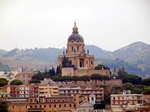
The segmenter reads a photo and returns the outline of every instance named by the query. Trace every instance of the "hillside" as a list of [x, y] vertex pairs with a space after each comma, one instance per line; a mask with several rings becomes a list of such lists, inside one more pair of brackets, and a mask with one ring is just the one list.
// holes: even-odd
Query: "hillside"
[[7, 53], [7, 51], [0, 49], [0, 57], [5, 54]]
[[88, 49], [90, 54], [95, 56], [97, 58], [102, 58], [106, 59], [110, 58], [110, 56], [111, 52], [109, 51], [104, 50], [99, 47], [98, 47], [94, 45], [85, 45], [85, 50], [87, 51]]
[[42, 48], [38, 49], [36, 48], [34, 49], [26, 49], [24, 50], [14, 49], [7, 53], [2, 56], [4, 57], [8, 57], [6, 58], [11, 57], [15, 57], [17, 59], [27, 58], [27, 59], [31, 61], [31, 60], [35, 60], [48, 61], [52, 61], [56, 62], [57, 60], [57, 56], [63, 53], [62, 49], [52, 48]]
[[142, 62], [147, 63], [147, 58], [150, 57], [150, 45], [146, 44], [142, 42], [136, 42], [134, 43], [133, 43], [129, 45], [119, 49], [113, 52], [112, 53], [113, 57], [118, 58], [124, 60], [128, 62], [136, 62], [137, 60]]
[[5, 72], [11, 69], [9, 67], [8, 65], [5, 65], [0, 62], [0, 71], [4, 71]]
[[[113, 52], [108, 51], [104, 50], [99, 47], [92, 45], [85, 45], [85, 49], [86, 51], [89, 50], [89, 54], [94, 55], [95, 57], [95, 63], [97, 64], [101, 63], [112, 68], [118, 68], [123, 66], [126, 68], [127, 72], [134, 74], [140, 74], [143, 76], [147, 76], [145, 75], [150, 74], [150, 45], [146, 44], [142, 42], [136, 42], [129, 45], [119, 49]], [[11, 67], [16, 68], [22, 66], [27, 66], [30, 68], [35, 68], [41, 70], [45, 68], [49, 68], [53, 66], [55, 67], [57, 64], [57, 56], [63, 54], [63, 49], [53, 48], [42, 48], [38, 49], [36, 48], [34, 49], [26, 49], [24, 50], [14, 49], [10, 51], [3, 54], [0, 59], [3, 64], [5, 65], [9, 65]]]

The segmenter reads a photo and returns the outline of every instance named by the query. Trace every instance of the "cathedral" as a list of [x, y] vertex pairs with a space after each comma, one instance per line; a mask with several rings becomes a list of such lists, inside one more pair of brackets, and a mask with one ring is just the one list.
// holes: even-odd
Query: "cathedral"
[[62, 76], [78, 76], [89, 75], [89, 76], [93, 74], [109, 75], [110, 75], [110, 71], [107, 69], [103, 70], [105, 69], [99, 70], [95, 70], [94, 63], [94, 57], [93, 55], [89, 55], [89, 51], [87, 50], [86, 52], [84, 46], [85, 46], [83, 37], [80, 35], [78, 31], [78, 26], [77, 28], [76, 23], [74, 23], [73, 31], [71, 35], [69, 37], [67, 43], [67, 47], [66, 51], [63, 52], [63, 55], [59, 55], [58, 58], [58, 64], [62, 69]]

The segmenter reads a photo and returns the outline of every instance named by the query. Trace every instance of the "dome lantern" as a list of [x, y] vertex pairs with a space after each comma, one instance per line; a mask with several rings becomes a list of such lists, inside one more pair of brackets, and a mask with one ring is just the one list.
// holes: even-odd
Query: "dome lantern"
[[76, 22], [74, 22], [73, 32], [71, 33], [78, 33], [78, 27], [76, 26]]
[[76, 26], [76, 22], [74, 22], [74, 25], [72, 29], [73, 29], [72, 35], [69, 36], [68, 41], [68, 42], [73, 41], [84, 42], [84, 41], [83, 37], [79, 34], [78, 33], [78, 27]]

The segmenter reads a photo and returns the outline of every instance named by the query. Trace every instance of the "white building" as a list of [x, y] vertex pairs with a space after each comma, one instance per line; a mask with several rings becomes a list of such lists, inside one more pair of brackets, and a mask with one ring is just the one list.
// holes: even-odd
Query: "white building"
[[142, 105], [143, 98], [143, 94], [131, 94], [130, 90], [125, 91], [124, 89], [123, 94], [111, 94], [111, 106], [112, 112], [117, 112], [115, 111], [120, 112], [124, 111], [122, 110], [126, 110], [130, 111], [138, 109], [140, 106], [141, 105]]

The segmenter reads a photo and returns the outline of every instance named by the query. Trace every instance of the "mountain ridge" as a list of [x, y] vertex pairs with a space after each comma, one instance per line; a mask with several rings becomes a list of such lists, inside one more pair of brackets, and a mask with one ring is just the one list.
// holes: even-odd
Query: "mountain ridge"
[[[149, 62], [150, 56], [150, 45], [143, 42], [138, 41], [121, 48], [114, 51], [113, 52], [101, 49], [101, 48], [94, 45], [85, 45], [85, 51], [89, 50], [90, 55], [94, 55], [95, 57], [95, 61], [100, 62], [102, 62], [107, 65], [113, 67], [118, 67], [123, 66], [124, 63], [126, 66], [126, 68], [133, 68], [133, 70], [132, 69], [126, 69], [132, 72], [130, 73], [136, 73], [134, 70], [138, 70], [137, 71], [137, 74], [146, 74], [144, 75], [150, 74], [150, 60]], [[10, 67], [14, 67], [11, 65], [13, 65], [16, 67], [18, 67], [20, 62], [21, 65], [19, 66], [23, 66], [22, 64], [27, 65], [32, 68], [32, 67], [39, 68], [48, 67], [57, 66], [57, 56], [63, 54], [64, 48], [58, 49], [60, 48], [54, 48], [48, 47], [50, 48], [42, 48], [28, 49], [22, 50], [18, 49], [14, 49], [10, 51], [3, 54], [0, 59], [3, 63], [10, 66]], [[121, 61], [117, 62], [115, 59], [118, 59], [123, 61]], [[31, 66], [33, 62], [34, 64], [35, 65]], [[119, 66], [115, 66], [117, 63]], [[119, 63], [123, 63], [121, 64], [119, 65]], [[18, 65], [16, 64], [17, 62], [18, 64]]]

